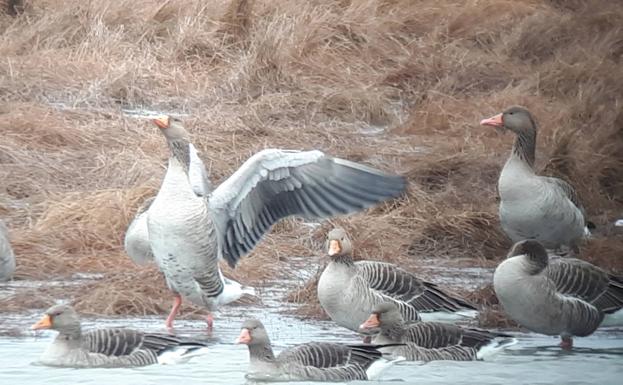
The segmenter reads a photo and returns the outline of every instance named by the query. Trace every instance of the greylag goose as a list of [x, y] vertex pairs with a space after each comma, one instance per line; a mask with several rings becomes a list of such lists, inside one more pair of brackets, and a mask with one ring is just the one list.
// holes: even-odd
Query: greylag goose
[[389, 361], [382, 358], [382, 354], [378, 349], [385, 345], [347, 345], [335, 343], [326, 343], [314, 342], [302, 344], [287, 349], [275, 356], [267, 333], [262, 323], [255, 319], [249, 319], [243, 323], [240, 335], [234, 343], [247, 345], [250, 357], [250, 369], [246, 377], [251, 380], [280, 381], [333, 381], [372, 380], [378, 378], [384, 370], [391, 366], [397, 360]]
[[2, 220], [0, 220], [0, 281], [6, 281], [11, 279], [14, 273], [16, 266], [15, 258], [13, 252], [10, 242], [8, 234], [8, 230], [6, 226]]
[[528, 329], [538, 333], [561, 336], [561, 347], [571, 349], [573, 345], [572, 336], [589, 336], [599, 327], [606, 315], [613, 317], [613, 323], [617, 323], [616, 318], [621, 316], [623, 304], [623, 278], [614, 276], [587, 262], [572, 258], [557, 258], [549, 259], [546, 249], [536, 240], [524, 240], [515, 244], [505, 260], [496, 269], [494, 275], [494, 289], [502, 307], [509, 317]]
[[139, 367], [158, 363], [163, 364], [179, 362], [183, 362], [193, 357], [205, 352], [206, 344], [198, 341], [182, 340], [170, 335], [145, 333], [131, 329], [121, 328], [111, 328], [82, 331], [79, 317], [73, 308], [67, 305], [55, 305], [47, 310], [42, 318], [32, 326], [32, 330], [52, 329], [59, 333], [40, 358], [40, 363], [47, 366], [88, 368], [93, 367]]
[[[127, 229], [124, 241], [124, 247], [128, 255], [137, 265], [146, 265], [154, 260], [148, 236], [147, 221], [147, 211], [156, 196], [146, 199], [137, 211], [134, 218]], [[211, 191], [211, 187], [206, 168], [197, 151], [193, 144], [188, 143], [190, 157], [188, 177], [191, 187], [196, 195], [200, 197], [207, 197]]]
[[577, 245], [589, 232], [588, 227], [595, 226], [585, 220], [585, 212], [574, 189], [569, 183], [557, 178], [537, 175], [534, 169], [537, 128], [535, 121], [528, 110], [514, 106], [499, 114], [481, 121], [481, 125], [490, 126], [513, 132], [516, 136], [512, 151], [501, 172], [498, 182], [498, 189], [500, 198], [499, 215], [502, 228], [514, 243], [526, 239], [534, 239], [540, 242], [548, 249], [559, 250], [564, 246], [577, 252]]
[[328, 233], [327, 238], [328, 254], [331, 260], [319, 278], [317, 291], [320, 304], [334, 322], [356, 332], [360, 324], [366, 320], [376, 305], [383, 302], [390, 301], [396, 304], [404, 320], [415, 321], [420, 319], [420, 313], [428, 319], [454, 319], [476, 315], [475, 307], [458, 296], [447, 293], [432, 283], [423, 280], [393, 264], [374, 261], [353, 261], [351, 241], [343, 229], [335, 228]]
[[447, 323], [433, 322], [405, 322], [397, 306], [390, 302], [384, 302], [374, 307], [371, 315], [360, 327], [360, 332], [367, 333], [377, 333], [372, 342], [376, 344], [382, 344], [403, 343], [407, 345], [386, 348], [395, 356], [400, 356], [412, 361], [452, 360], [463, 361], [482, 359], [517, 342], [508, 335], [474, 328], [466, 328]]
[[170, 287], [177, 294], [166, 324], [171, 328], [183, 296], [194, 304], [208, 309], [208, 328], [212, 327], [212, 312], [220, 305], [236, 300], [241, 294], [240, 287], [225, 284], [218, 262], [221, 257], [234, 267], [241, 256], [250, 252], [272, 225], [281, 219], [293, 215], [316, 218], [323, 218], [359, 211], [390, 198], [400, 196], [407, 185], [403, 177], [388, 174], [360, 164], [328, 156], [319, 151], [296, 151], [269, 149], [258, 152], [249, 159], [230, 177], [215, 189], [207, 198], [196, 196], [189, 180], [189, 136], [179, 120], [166, 116], [153, 120], [166, 138], [171, 152], [167, 171], [158, 194], [147, 211], [147, 225], [151, 250]]

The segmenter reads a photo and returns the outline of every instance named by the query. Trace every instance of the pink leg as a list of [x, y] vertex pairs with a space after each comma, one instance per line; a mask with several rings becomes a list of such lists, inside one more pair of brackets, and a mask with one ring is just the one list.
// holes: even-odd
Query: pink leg
[[166, 327], [169, 329], [173, 329], [173, 322], [177, 314], [182, 303], [182, 297], [178, 294], [176, 293], [174, 297], [174, 303], [172, 308], [165, 322]]
[[207, 327], [208, 325], [208, 330], [211, 331], [213, 330], [213, 323], [214, 319], [212, 313], [208, 313], [208, 314], [206, 317]]
[[572, 337], [568, 336], [561, 336], [561, 340], [560, 347], [565, 350], [572, 350], [573, 344], [573, 342]]

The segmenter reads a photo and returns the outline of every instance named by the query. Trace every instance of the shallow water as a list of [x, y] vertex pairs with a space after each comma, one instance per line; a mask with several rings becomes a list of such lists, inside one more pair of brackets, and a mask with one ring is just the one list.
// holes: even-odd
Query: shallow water
[[[54, 336], [55, 332], [29, 333], [22, 337], [0, 337], [0, 379], [2, 384], [59, 384], [170, 384], [174, 381], [184, 380], [184, 385], [197, 384], [242, 384], [246, 382], [244, 376], [248, 361], [247, 347], [231, 343], [238, 334], [242, 318], [254, 316], [263, 320], [272, 339], [276, 352], [289, 345], [306, 341], [361, 341], [349, 331], [335, 327], [331, 322], [306, 322], [265, 309], [238, 306], [223, 308], [215, 322], [215, 331], [210, 335], [206, 334], [203, 321], [179, 320], [176, 332], [181, 335], [205, 338], [210, 344], [209, 353], [183, 364], [165, 366], [161, 365], [132, 369], [76, 369], [50, 368], [33, 364]], [[610, 329], [599, 331], [592, 336], [576, 340], [577, 349], [569, 353], [561, 351], [557, 346], [557, 339], [529, 334], [517, 334], [520, 342], [488, 361], [470, 362], [439, 361], [426, 364], [406, 363], [394, 366], [383, 374], [380, 384], [410, 383], [431, 384], [610, 384], [620, 383], [623, 372], [623, 330]], [[135, 319], [83, 319], [85, 328], [109, 326], [129, 326], [151, 331], [163, 331], [161, 317]], [[35, 314], [3, 318], [4, 327], [24, 330], [39, 317]]]

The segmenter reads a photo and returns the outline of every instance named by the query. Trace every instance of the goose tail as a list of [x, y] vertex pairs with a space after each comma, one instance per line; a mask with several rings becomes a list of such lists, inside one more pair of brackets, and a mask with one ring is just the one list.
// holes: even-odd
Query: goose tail
[[478, 360], [485, 360], [489, 359], [500, 352], [509, 347], [516, 344], [518, 342], [516, 338], [510, 337], [504, 337], [500, 338], [495, 338], [488, 344], [479, 349], [476, 355]]

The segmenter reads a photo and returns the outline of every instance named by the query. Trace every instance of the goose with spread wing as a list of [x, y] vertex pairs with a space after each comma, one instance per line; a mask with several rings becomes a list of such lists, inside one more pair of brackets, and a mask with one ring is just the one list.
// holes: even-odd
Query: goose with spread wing
[[189, 135], [179, 120], [166, 116], [153, 120], [167, 140], [170, 151], [168, 168], [160, 189], [147, 212], [147, 228], [151, 250], [171, 289], [177, 294], [173, 308], [167, 320], [167, 326], [171, 327], [182, 297], [197, 305], [209, 309], [208, 326], [212, 325], [211, 313], [220, 305], [228, 303], [240, 297], [241, 289], [226, 283], [218, 265], [219, 259], [226, 260], [233, 268], [241, 257], [250, 252], [274, 223], [285, 217], [295, 215], [311, 218], [326, 218], [341, 214], [353, 213], [402, 194], [406, 186], [405, 179], [361, 164], [329, 156], [320, 151], [300, 151], [269, 149], [258, 152], [249, 159], [231, 176], [206, 197], [199, 196], [193, 191], [189, 177], [190, 156]]
[[235, 342], [239, 344], [247, 344], [250, 357], [250, 369], [246, 376], [249, 380], [264, 381], [322, 381], [326, 382], [360, 380], [373, 380], [378, 378], [383, 371], [390, 367], [397, 360], [391, 361], [385, 360], [379, 349], [387, 345], [344, 344], [323, 342], [315, 342], [300, 344], [282, 351], [279, 355], [275, 356], [266, 330], [263, 324], [257, 319], [249, 319], [243, 323], [240, 335]]
[[535, 332], [550, 335], [560, 335], [562, 348], [571, 349], [573, 345], [572, 336], [589, 336], [602, 324], [605, 318], [610, 318], [614, 324], [621, 319], [623, 304], [623, 277], [617, 277], [588, 262], [573, 258], [554, 258], [550, 259], [544, 246], [535, 240], [524, 240], [515, 244], [505, 260], [498, 266], [494, 273], [494, 290], [504, 310], [508, 316], [523, 326]]
[[505, 348], [516, 343], [515, 339], [506, 334], [474, 328], [463, 327], [448, 323], [415, 321], [410, 323], [404, 320], [396, 304], [391, 302], [384, 302], [375, 306], [370, 316], [360, 327], [359, 332], [376, 334], [371, 343], [378, 344], [397, 344], [404, 343], [405, 345], [385, 348], [395, 356], [400, 356], [412, 361], [424, 361], [445, 360], [466, 361], [483, 359], [501, 351]]
[[502, 113], [481, 121], [481, 125], [492, 126], [498, 129], [512, 131], [516, 136], [512, 151], [501, 172], [498, 182], [498, 189], [500, 198], [499, 215], [502, 228], [514, 243], [526, 239], [534, 239], [540, 242], [548, 249], [557, 250], [565, 247], [576, 252], [579, 242], [589, 234], [589, 227], [595, 226], [586, 220], [584, 209], [574, 188], [567, 182], [558, 178], [537, 175], [534, 168], [536, 146], [537, 126], [533, 117], [527, 109], [515, 106], [507, 109]]
[[353, 261], [352, 244], [344, 229], [335, 228], [327, 234], [327, 244], [330, 261], [319, 279], [317, 291], [320, 304], [334, 322], [356, 332], [361, 324], [366, 320], [376, 305], [388, 301], [394, 303], [398, 308], [403, 318], [408, 321], [418, 321], [421, 315], [427, 319], [452, 320], [475, 316], [477, 312], [474, 306], [459, 296], [451, 294], [433, 283], [422, 280], [411, 273], [393, 264], [374, 261]]
[[158, 363], [163, 364], [184, 362], [193, 357], [207, 352], [205, 342], [187, 339], [181, 339], [174, 336], [163, 334], [148, 333], [126, 328], [106, 328], [83, 331], [79, 317], [73, 308], [68, 305], [55, 305], [48, 309], [40, 320], [32, 326], [32, 330], [54, 330], [59, 333], [40, 358], [39, 362], [43, 365], [61, 367], [90, 368], [99, 367], [136, 367], [150, 365]]

